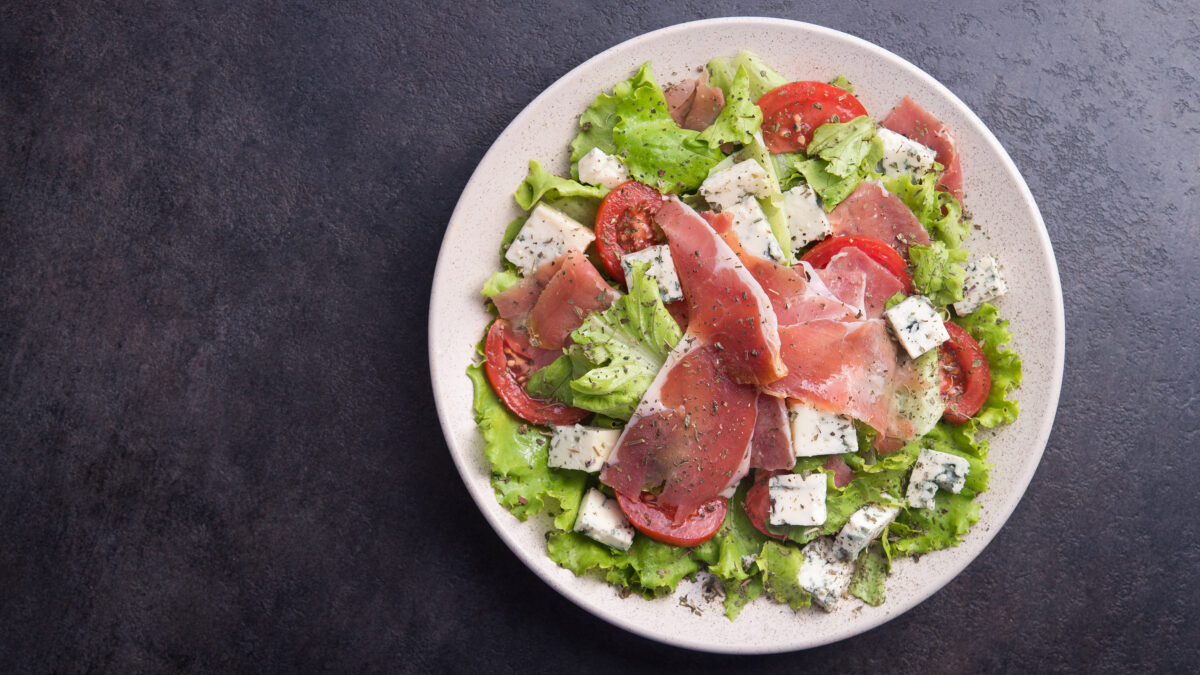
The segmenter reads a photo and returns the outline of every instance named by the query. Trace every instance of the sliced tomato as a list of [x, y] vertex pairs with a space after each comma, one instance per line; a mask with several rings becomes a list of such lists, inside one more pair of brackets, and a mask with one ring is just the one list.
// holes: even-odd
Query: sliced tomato
[[787, 469], [770, 471], [756, 470], [754, 480], [745, 497], [743, 507], [753, 526], [766, 536], [779, 540], [785, 540], [788, 527], [770, 526], [769, 521], [771, 506], [768, 481], [772, 476], [790, 473]]
[[827, 83], [814, 81], [799, 81], [783, 85], [764, 94], [757, 103], [763, 114], [762, 135], [769, 151], [774, 154], [804, 150], [811, 141], [815, 129], [828, 122], [844, 122], [867, 114], [861, 103], [849, 92]]
[[588, 415], [588, 411], [564, 405], [555, 401], [536, 399], [529, 395], [525, 387], [535, 368], [533, 350], [525, 333], [513, 330], [510, 323], [503, 319], [497, 319], [488, 331], [485, 344], [486, 367], [485, 371], [490, 383], [508, 409], [526, 421], [541, 425], [568, 425], [577, 423]]
[[939, 362], [941, 369], [941, 395], [946, 404], [945, 419], [954, 424], [962, 424], [978, 413], [986, 399], [991, 387], [991, 379], [988, 361], [979, 344], [962, 328], [951, 322], [944, 322], [950, 338], [939, 347]]
[[594, 229], [596, 237], [597, 249], [602, 265], [611, 278], [623, 284], [626, 278], [621, 263], [622, 256], [638, 251], [666, 240], [654, 227], [653, 217], [663, 203], [662, 195], [654, 188], [636, 181], [628, 181], [615, 187], [602, 201], [597, 213]]
[[907, 269], [905, 260], [899, 253], [884, 241], [876, 238], [859, 235], [839, 235], [826, 238], [811, 248], [801, 259], [817, 269], [824, 269], [834, 257], [847, 247], [857, 248], [873, 260], [883, 266], [903, 283], [907, 294], [912, 292], [912, 277]]
[[725, 519], [727, 508], [727, 500], [722, 497], [716, 497], [702, 505], [696, 511], [677, 524], [673, 522], [673, 514], [655, 503], [655, 495], [643, 492], [636, 500], [617, 492], [617, 498], [622, 510], [635, 528], [652, 539], [675, 546], [689, 547], [698, 545], [708, 540], [718, 531]]

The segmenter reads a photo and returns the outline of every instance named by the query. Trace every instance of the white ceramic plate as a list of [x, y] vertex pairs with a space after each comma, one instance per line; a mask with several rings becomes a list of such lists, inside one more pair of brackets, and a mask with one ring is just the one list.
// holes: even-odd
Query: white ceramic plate
[[[727, 18], [680, 24], [637, 37], [601, 53], [566, 74], [530, 103], [494, 143], [469, 181], [448, 225], [437, 265], [430, 304], [430, 368], [440, 421], [454, 460], [474, 500], [507, 546], [549, 585], [585, 609], [625, 629], [656, 640], [699, 650], [736, 653], [782, 652], [822, 645], [860, 633], [899, 615], [936, 592], [977, 556], [1009, 517], [1033, 476], [1049, 435], [1059, 395], [1064, 353], [1064, 325], [1060, 283], [1051, 245], [1035, 202], [1007, 153], [976, 115], [946, 88], [909, 62], [875, 45], [833, 30], [794, 21], [759, 18]], [[919, 564], [901, 559], [887, 582], [887, 603], [875, 609], [854, 600], [830, 615], [814, 609], [798, 613], [762, 598], [749, 605], [734, 623], [725, 618], [719, 601], [705, 602], [699, 587], [684, 582], [674, 597], [648, 601], [635, 597], [621, 599], [612, 587], [592, 577], [577, 578], [548, 559], [543, 536], [548, 520], [518, 521], [495, 501], [473, 416], [471, 384], [464, 373], [489, 320], [478, 290], [498, 266], [498, 249], [506, 223], [521, 214], [510, 196], [525, 176], [529, 159], [540, 160], [549, 170], [563, 176], [569, 169], [567, 147], [576, 132], [577, 117], [598, 94], [632, 75], [640, 64], [651, 60], [657, 81], [667, 83], [692, 76], [714, 55], [732, 55], [743, 48], [756, 52], [788, 79], [829, 80], [842, 73], [856, 86], [856, 94], [872, 116], [882, 118], [906, 93], [945, 122], [955, 135], [961, 151], [968, 207], [984, 230], [968, 240], [967, 248], [995, 255], [1005, 268], [1011, 291], [998, 303], [1016, 335], [1014, 346], [1024, 359], [1024, 383], [1017, 394], [1022, 410], [1018, 422], [995, 433], [989, 458], [995, 465], [988, 491], [979, 498], [983, 517], [959, 547], [923, 556]], [[699, 616], [680, 604], [683, 595], [703, 610]]]

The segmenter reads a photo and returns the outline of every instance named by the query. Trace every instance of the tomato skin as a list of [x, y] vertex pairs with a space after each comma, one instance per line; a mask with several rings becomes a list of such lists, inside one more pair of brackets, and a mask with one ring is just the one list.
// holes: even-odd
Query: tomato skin
[[618, 492], [616, 494], [620, 507], [634, 527], [651, 539], [675, 546], [688, 547], [696, 546], [710, 539], [719, 529], [724, 522], [727, 510], [727, 499], [718, 496], [702, 505], [679, 524], [674, 524], [672, 516], [654, 502], [654, 495], [644, 492], [635, 500]]
[[839, 253], [846, 248], [851, 247], [857, 248], [874, 261], [883, 266], [903, 283], [906, 294], [912, 292], [912, 278], [904, 259], [898, 252], [885, 242], [876, 238], [858, 235], [839, 235], [828, 237], [817, 244], [800, 259], [809, 263], [816, 269], [823, 269]]
[[598, 255], [603, 266], [609, 276], [620, 283], [625, 284], [624, 270], [621, 265], [621, 257], [664, 241], [652, 223], [654, 215], [662, 205], [662, 195], [653, 187], [631, 180], [619, 185], [606, 195], [598, 209], [594, 227]]
[[951, 338], [939, 346], [938, 354], [941, 371], [941, 395], [946, 404], [946, 410], [943, 417], [952, 424], [961, 425], [977, 414], [986, 400], [991, 387], [991, 379], [988, 361], [979, 344], [964, 329], [948, 321], [944, 324]]
[[588, 411], [551, 401], [536, 399], [530, 396], [524, 386], [532, 372], [529, 339], [524, 334], [514, 331], [507, 320], [497, 319], [489, 329], [485, 344], [486, 365], [485, 372], [490, 383], [508, 409], [526, 421], [540, 425], [564, 425], [575, 424], [588, 415]]
[[831, 121], [836, 114], [838, 122], [845, 122], [867, 114], [866, 110], [852, 94], [840, 88], [823, 82], [811, 81], [799, 81], [786, 84], [764, 94], [757, 103], [763, 114], [762, 135], [769, 151], [774, 154], [804, 150], [811, 141], [816, 128]]
[[[791, 473], [788, 469], [771, 471], [755, 470], [755, 478], [744, 499], [743, 508], [755, 528], [768, 537], [779, 540], [786, 540], [787, 527], [770, 526], [769, 521], [771, 502], [769, 492], [769, 479], [773, 476]], [[783, 533], [777, 532], [771, 530], [779, 530]]]

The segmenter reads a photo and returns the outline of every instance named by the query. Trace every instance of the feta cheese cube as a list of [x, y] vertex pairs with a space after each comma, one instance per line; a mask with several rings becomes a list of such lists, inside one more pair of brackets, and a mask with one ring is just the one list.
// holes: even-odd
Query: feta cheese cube
[[869, 543], [881, 535], [884, 530], [899, 515], [900, 507], [877, 504], [867, 504], [852, 514], [836, 537], [834, 553], [840, 558], [854, 560]]
[[969, 471], [969, 463], [966, 458], [924, 447], [913, 467], [906, 493], [906, 500], [911, 508], [933, 508], [935, 495], [938, 488], [944, 489], [955, 494], [959, 493], [964, 486], [966, 477]]
[[746, 198], [723, 210], [732, 215], [734, 230], [742, 247], [750, 254], [783, 263], [784, 253], [772, 230], [769, 222], [757, 199], [748, 195]]
[[855, 570], [855, 563], [853, 559], [845, 560], [839, 559], [835, 553], [833, 540], [829, 537], [820, 537], [807, 544], [801, 551], [804, 559], [797, 577], [798, 584], [812, 594], [814, 602], [825, 611], [832, 612], [846, 594]]
[[620, 430], [576, 425], [555, 426], [549, 445], [547, 464], [551, 467], [593, 472], [598, 472], [615, 447], [620, 435]]
[[748, 195], [759, 197], [768, 197], [773, 190], [767, 171], [755, 160], [749, 159], [744, 161], [710, 173], [698, 190], [706, 201], [718, 211], [727, 210], [742, 200]]
[[960, 316], [965, 316], [974, 312], [983, 304], [1003, 295], [1007, 292], [1007, 285], [1000, 272], [999, 265], [993, 257], [985, 256], [967, 266], [964, 287], [963, 299], [953, 304], [956, 313]]
[[636, 532], [623, 513], [616, 499], [608, 499], [598, 490], [592, 487], [581, 502], [575, 524], [573, 529], [596, 541], [620, 550], [629, 550]]
[[555, 260], [573, 247], [582, 251], [596, 238], [591, 230], [560, 211], [544, 204], [538, 203], [505, 254], [505, 258], [519, 268], [524, 276], [529, 276], [543, 263]]
[[846, 417], [820, 410], [813, 406], [801, 401], [789, 399], [787, 405], [794, 453], [798, 457], [806, 457], [857, 452], [858, 446], [857, 434], [852, 421]]
[[936, 157], [936, 151], [918, 142], [880, 126], [876, 132], [882, 142], [883, 148], [883, 156], [881, 162], [884, 176], [891, 177], [904, 173], [911, 174], [914, 178], [918, 178], [924, 174], [933, 170]]
[[597, 148], [593, 148], [578, 161], [578, 173], [580, 181], [587, 184], [604, 186], [610, 190], [631, 179], [630, 175], [625, 166], [618, 157], [608, 154]]
[[832, 227], [823, 208], [818, 202], [816, 194], [809, 185], [805, 184], [794, 187], [783, 194], [783, 208], [788, 225], [793, 250], [797, 250], [809, 244], [832, 234]]
[[915, 359], [949, 339], [949, 335], [941, 318], [930, 301], [923, 296], [913, 295], [883, 313], [891, 326], [895, 335], [910, 357]]
[[647, 275], [655, 280], [658, 284], [663, 303], [673, 302], [684, 299], [681, 286], [668, 245], [663, 244], [646, 248], [636, 252], [627, 254], [621, 258], [621, 264], [628, 281], [632, 274], [632, 263], [637, 262], [648, 263]]
[[785, 474], [771, 477], [768, 482], [768, 487], [771, 504], [769, 523], [778, 526], [787, 525], [811, 526], [824, 524], [827, 517], [826, 500], [827, 480], [825, 474], [819, 472], [806, 476], [799, 474]]

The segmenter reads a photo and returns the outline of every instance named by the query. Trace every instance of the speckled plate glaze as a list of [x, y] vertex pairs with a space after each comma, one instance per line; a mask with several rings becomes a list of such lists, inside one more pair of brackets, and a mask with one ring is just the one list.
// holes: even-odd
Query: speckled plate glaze
[[[1011, 514], [1036, 470], [1051, 428], [1059, 394], [1064, 357], [1064, 322], [1060, 283], [1051, 245], [1035, 202], [1011, 159], [982, 121], [943, 85], [895, 54], [844, 33], [800, 22], [760, 18], [725, 18], [676, 25], [637, 37], [599, 54], [563, 76], [526, 107], [497, 139], [470, 179], [448, 225], [436, 269], [430, 305], [429, 359], [438, 413], [452, 456], [472, 497], [495, 530], [518, 557], [553, 588], [595, 615], [645, 637], [692, 649], [732, 653], [769, 653], [809, 648], [857, 635], [897, 616], [934, 594], [979, 554]], [[971, 250], [994, 254], [1005, 268], [1011, 291], [998, 303], [1015, 333], [1015, 347], [1024, 358], [1024, 384], [1017, 393], [1022, 409], [1018, 422], [994, 434], [989, 459], [995, 464], [990, 490], [981, 496], [982, 518], [959, 547], [896, 563], [887, 584], [887, 603], [875, 609], [852, 599], [831, 615], [814, 609], [797, 613], [763, 598], [750, 604], [735, 622], [726, 620], [719, 600], [705, 601], [698, 584], [683, 582], [675, 596], [652, 601], [619, 597], [614, 588], [593, 577], [578, 578], [546, 557], [544, 536], [548, 520], [518, 521], [495, 501], [473, 416], [471, 384], [464, 373], [489, 319], [478, 290], [498, 265], [497, 252], [505, 224], [520, 214], [510, 195], [523, 179], [529, 159], [536, 159], [561, 176], [569, 169], [566, 148], [576, 132], [577, 117], [598, 93], [629, 77], [648, 59], [660, 84], [692, 76], [714, 55], [732, 55], [743, 48], [756, 52], [788, 79], [830, 80], [839, 73], [848, 77], [871, 116], [882, 118], [906, 93], [943, 120], [954, 133], [961, 149], [968, 207], [982, 228], [966, 244]], [[701, 611], [697, 614], [680, 602], [683, 595]]]

